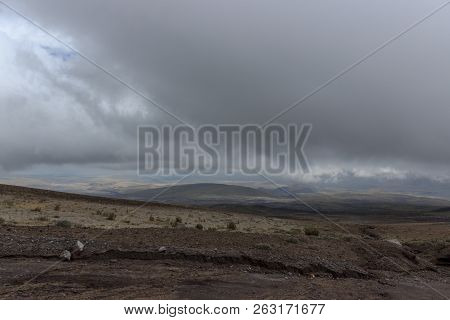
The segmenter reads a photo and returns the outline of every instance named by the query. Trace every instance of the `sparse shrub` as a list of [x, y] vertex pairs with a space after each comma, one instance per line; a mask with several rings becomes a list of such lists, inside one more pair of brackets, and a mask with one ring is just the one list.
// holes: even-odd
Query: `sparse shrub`
[[46, 217], [44, 216], [40, 216], [35, 219], [38, 221], [42, 221], [42, 222], [50, 220]]
[[302, 234], [303, 232], [303, 230], [298, 228], [293, 228], [289, 230], [288, 233], [294, 235]]
[[56, 204], [54, 208], [54, 211], [60, 211], [61, 207], [61, 205], [60, 204]]
[[11, 200], [4, 200], [4, 202], [3, 202], [6, 207], [11, 208], [14, 206], [14, 202]]
[[298, 239], [293, 237], [290, 237], [286, 239], [287, 244], [288, 243], [297, 244], [299, 243], [299, 240]]
[[353, 238], [352, 236], [344, 236], [343, 240], [344, 238], [344, 241], [349, 242], [350, 242], [354, 239]]
[[96, 215], [103, 215], [103, 211], [99, 209], [99, 210], [96, 211]]
[[208, 230], [211, 231], [217, 231], [217, 228], [213, 227], [209, 227]]
[[199, 230], [203, 230], [203, 228], [204, 228], [202, 224], [198, 224], [194, 227]]
[[42, 209], [40, 207], [37, 207], [33, 209], [30, 211], [35, 212], [40, 212], [38, 213], [42, 212]]
[[177, 227], [178, 223], [175, 219], [174, 221], [170, 221], [170, 226], [174, 228]]
[[153, 222], [154, 220], [155, 222], [155, 218], [152, 216], [150, 216], [149, 219], [149, 221]]
[[312, 236], [318, 236], [319, 234], [319, 230], [317, 228], [313, 227], [305, 227], [304, 230], [305, 235]]
[[272, 247], [268, 244], [263, 243], [259, 243], [255, 245], [255, 248], [261, 250], [270, 250], [271, 248]]
[[57, 219], [61, 217], [58, 215], [54, 215], [53, 218], [57, 218]]
[[233, 222], [229, 222], [227, 225], [227, 229], [230, 230], [236, 230], [237, 228], [236, 224]]
[[107, 216], [107, 220], [114, 221], [116, 218], [117, 217], [115, 213], [113, 212], [109, 213]]
[[178, 223], [182, 223], [182, 219], [180, 217], [176, 217], [175, 221]]
[[123, 223], [129, 224], [132, 222], [129, 220], [122, 220]]
[[5, 223], [6, 222], [4, 218], [0, 217], [0, 225], [4, 225]]
[[55, 225], [59, 227], [67, 228], [71, 228], [72, 227], [72, 223], [70, 221], [66, 220], [60, 220], [56, 222]]

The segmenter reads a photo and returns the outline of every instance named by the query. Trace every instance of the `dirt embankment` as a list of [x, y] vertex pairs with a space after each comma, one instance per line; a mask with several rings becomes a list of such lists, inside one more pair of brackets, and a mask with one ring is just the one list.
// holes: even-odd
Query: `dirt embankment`
[[[178, 229], [124, 229], [110, 230], [45, 227], [2, 227], [0, 231], [0, 260], [3, 266], [0, 272], [2, 287], [0, 295], [4, 297], [79, 298], [87, 294], [90, 298], [115, 297], [115, 288], [109, 295], [105, 292], [120, 284], [120, 296], [133, 298], [137, 289], [141, 298], [186, 298], [205, 297], [196, 291], [209, 293], [209, 298], [230, 298], [235, 290], [245, 298], [352, 298], [442, 298], [450, 293], [449, 287], [450, 273], [447, 267], [421, 257], [418, 248], [397, 245], [384, 240], [368, 239], [364, 241], [311, 238], [300, 239], [295, 243], [287, 236]], [[77, 239], [86, 244], [86, 249], [71, 262], [59, 262], [59, 255], [63, 250], [72, 248]], [[155, 281], [167, 280], [167, 286], [155, 285], [160, 294], [154, 295]], [[152, 274], [151, 279], [136, 280], [148, 272]], [[306, 293], [294, 285], [310, 287]], [[248, 286], [253, 287], [254, 292], [247, 297]], [[51, 264], [57, 264], [43, 273]], [[351, 284], [352, 289], [342, 289]], [[48, 290], [53, 287], [52, 295]]]

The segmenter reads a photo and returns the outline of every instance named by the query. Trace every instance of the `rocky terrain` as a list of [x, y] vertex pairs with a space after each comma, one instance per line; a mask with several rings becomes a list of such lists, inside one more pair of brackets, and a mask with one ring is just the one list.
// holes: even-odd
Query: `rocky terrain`
[[378, 221], [372, 223], [360, 222], [340, 216], [338, 222], [311, 214], [287, 219], [221, 210], [176, 206], [84, 196], [1, 185], [0, 190], [0, 298], [5, 299], [447, 299], [450, 295], [450, 224], [446, 222], [427, 221], [389, 222]]

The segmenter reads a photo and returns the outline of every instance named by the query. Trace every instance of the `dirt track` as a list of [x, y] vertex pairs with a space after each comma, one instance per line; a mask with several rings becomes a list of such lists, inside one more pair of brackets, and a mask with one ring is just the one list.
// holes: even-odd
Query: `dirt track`
[[[116, 230], [68, 229], [53, 227], [3, 227], [1, 231], [0, 268], [1, 289], [0, 294], [1, 298], [43, 298], [47, 299], [66, 298], [122, 298], [173, 299], [268, 298], [375, 299], [419, 299], [430, 298], [441, 299], [450, 294], [450, 274], [448, 268], [437, 266], [412, 253], [410, 248], [400, 248], [383, 240], [367, 240], [370, 246], [366, 248], [358, 244], [320, 239], [306, 239], [299, 243], [294, 244], [282, 236], [194, 230], [188, 229], [136, 229]], [[72, 262], [59, 262], [58, 256], [61, 251], [72, 247], [77, 238], [87, 244], [86, 251]], [[159, 252], [160, 246], [165, 246], [167, 251]], [[46, 273], [40, 273], [50, 267]]]

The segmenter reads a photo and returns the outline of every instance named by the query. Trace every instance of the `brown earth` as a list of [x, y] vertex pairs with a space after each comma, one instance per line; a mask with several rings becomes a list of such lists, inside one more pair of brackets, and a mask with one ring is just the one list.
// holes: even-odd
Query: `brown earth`
[[[277, 219], [253, 215], [186, 207], [150, 204], [141, 207], [143, 203], [73, 195], [5, 186], [0, 186], [0, 291], [0, 298], [5, 299], [445, 299], [450, 296], [450, 225], [446, 223], [434, 223], [358, 224], [340, 221], [339, 226], [314, 216], [300, 219]], [[85, 244], [85, 250], [76, 253], [72, 261], [62, 261], [59, 256], [63, 250], [72, 250], [77, 240]]]

